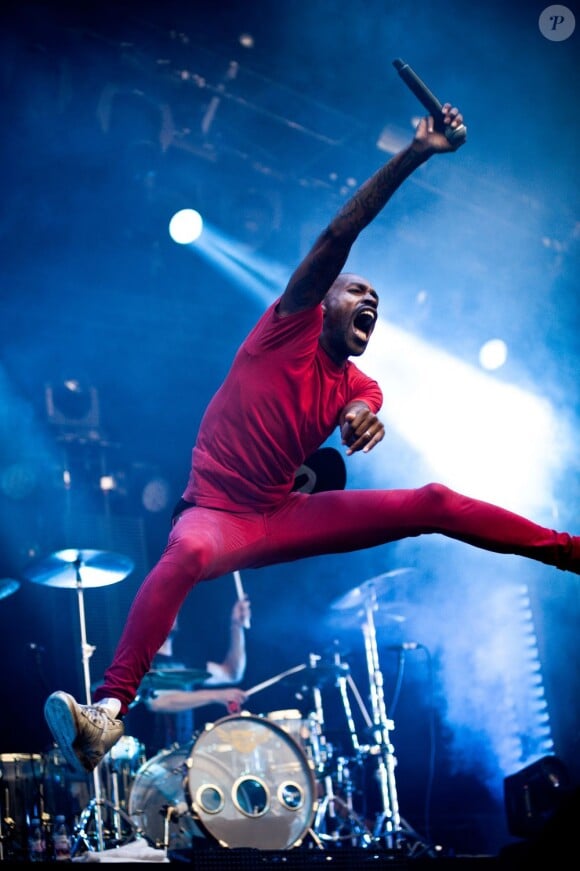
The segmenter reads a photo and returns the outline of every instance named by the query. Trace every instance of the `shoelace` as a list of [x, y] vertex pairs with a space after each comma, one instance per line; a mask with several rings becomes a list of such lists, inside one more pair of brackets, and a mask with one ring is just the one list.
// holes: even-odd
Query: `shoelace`
[[96, 707], [90, 707], [86, 706], [81, 708], [84, 715], [92, 724], [102, 729], [106, 729], [108, 724], [113, 724], [113, 720], [104, 709]]

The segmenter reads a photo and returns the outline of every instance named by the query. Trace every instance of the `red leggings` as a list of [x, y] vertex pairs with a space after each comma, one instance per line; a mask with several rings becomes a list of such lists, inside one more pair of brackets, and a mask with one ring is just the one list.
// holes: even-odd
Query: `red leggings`
[[580, 574], [580, 538], [546, 528], [499, 507], [461, 495], [440, 484], [432, 483], [418, 489], [394, 490], [344, 490], [305, 494], [293, 492], [281, 507], [266, 514], [229, 512], [195, 507], [185, 510], [176, 521], [162, 556], [144, 580], [133, 602], [112, 663], [105, 673], [104, 684], [94, 693], [94, 701], [110, 696], [121, 700], [123, 715], [136, 696], [139, 685], [155, 654], [166, 638], [185, 598], [195, 584], [243, 569], [281, 563], [318, 555], [354, 551], [428, 533], [439, 533], [489, 551], [519, 555]]

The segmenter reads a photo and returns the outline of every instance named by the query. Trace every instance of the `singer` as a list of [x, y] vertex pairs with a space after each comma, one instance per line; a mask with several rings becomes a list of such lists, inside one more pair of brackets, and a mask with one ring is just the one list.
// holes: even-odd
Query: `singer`
[[[90, 772], [123, 734], [123, 719], [154, 656], [166, 638], [184, 600], [199, 582], [230, 575], [236, 571], [332, 553], [351, 552], [414, 536], [437, 533], [489, 551], [513, 554], [578, 574], [580, 570], [580, 537], [544, 527], [495, 505], [469, 498], [435, 482], [417, 489], [365, 490], [332, 489], [309, 493], [293, 489], [296, 470], [339, 428], [346, 455], [374, 453], [386, 435], [378, 414], [383, 400], [381, 389], [352, 359], [362, 356], [372, 336], [379, 312], [379, 296], [369, 279], [344, 270], [352, 245], [412, 173], [431, 159], [452, 157], [459, 146], [427, 115], [421, 119], [409, 144], [382, 166], [342, 205], [292, 274], [277, 300], [266, 310], [238, 350], [228, 375], [206, 409], [192, 452], [190, 472], [166, 548], [138, 590], [111, 663], [91, 705], [81, 705], [68, 693], [56, 691], [45, 702], [45, 719], [69, 764]], [[464, 123], [461, 112], [446, 102], [441, 108], [445, 130], [456, 130]]]

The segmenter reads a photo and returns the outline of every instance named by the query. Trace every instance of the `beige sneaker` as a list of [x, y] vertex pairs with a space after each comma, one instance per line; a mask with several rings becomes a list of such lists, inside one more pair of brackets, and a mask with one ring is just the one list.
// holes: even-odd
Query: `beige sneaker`
[[77, 771], [93, 771], [105, 755], [124, 733], [124, 727], [121, 720], [112, 718], [106, 709], [97, 705], [81, 705], [68, 693], [57, 691], [50, 695], [45, 704], [44, 713], [47, 724], [56, 742], [60, 748], [67, 762]]

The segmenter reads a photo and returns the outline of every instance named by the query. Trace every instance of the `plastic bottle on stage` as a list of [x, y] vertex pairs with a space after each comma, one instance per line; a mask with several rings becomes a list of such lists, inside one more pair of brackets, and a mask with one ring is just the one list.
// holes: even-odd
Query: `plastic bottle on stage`
[[64, 815], [57, 815], [55, 818], [55, 824], [53, 836], [54, 861], [71, 861], [71, 840]]
[[47, 858], [46, 843], [46, 838], [44, 829], [39, 818], [33, 818], [30, 823], [28, 838], [28, 857], [30, 862], [45, 862]]

